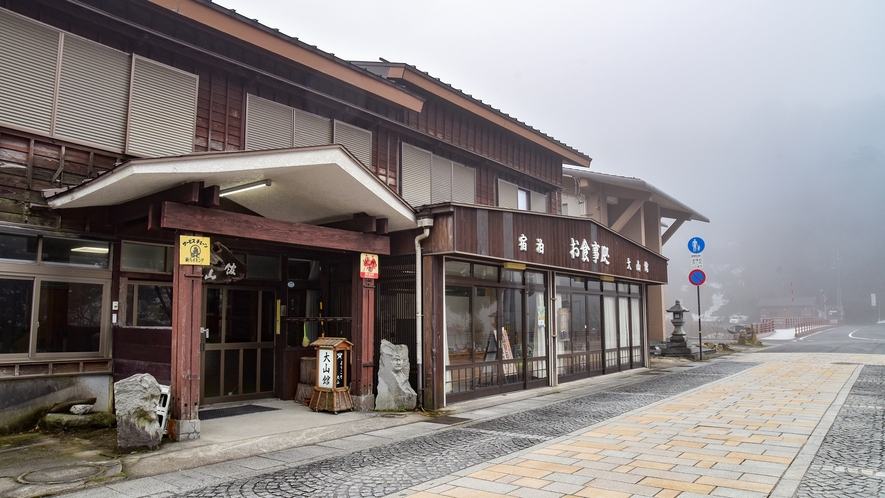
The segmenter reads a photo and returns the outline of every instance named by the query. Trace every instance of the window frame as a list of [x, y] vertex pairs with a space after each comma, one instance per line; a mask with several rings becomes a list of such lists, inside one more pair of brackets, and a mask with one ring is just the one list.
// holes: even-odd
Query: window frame
[[[114, 242], [108, 241], [108, 268], [96, 268], [92, 266], [52, 262], [42, 263], [43, 237], [62, 238], [54, 234], [35, 234], [38, 238], [37, 261], [0, 259], [0, 279], [30, 280], [33, 284], [31, 299], [31, 315], [29, 323], [28, 353], [20, 353], [0, 354], [0, 363], [15, 361], [43, 361], [57, 359], [98, 359], [110, 357], [110, 336], [112, 327], [111, 312], [111, 299], [113, 280], [113, 262]], [[97, 351], [59, 353], [55, 352], [44, 352], [39, 354], [36, 350], [37, 332], [40, 307], [40, 290], [43, 281], [52, 281], [68, 283], [102, 284], [101, 316], [99, 346]]]
[[[137, 273], [161, 275], [172, 275], [174, 270], [174, 246], [169, 244], [150, 243], [130, 240], [121, 240], [120, 259], [120, 271], [124, 273]], [[161, 271], [157, 271], [125, 267], [124, 250], [126, 245], [158, 246], [166, 248], [166, 258], [165, 266], [169, 270]]]
[[[28, 280], [33, 283], [31, 299], [31, 314], [29, 325], [28, 353], [0, 354], [0, 362], [25, 360], [44, 361], [48, 359], [95, 358], [107, 358], [109, 354], [111, 323], [111, 288], [112, 282], [110, 270], [83, 270], [78, 268], [63, 272], [55, 271], [62, 267], [55, 266], [48, 268], [31, 264], [27, 265], [1, 262], [0, 267], [0, 279]], [[40, 305], [40, 294], [41, 284], [46, 281], [52, 281], [68, 283], [97, 284], [102, 286], [101, 317], [99, 346], [97, 351], [77, 352], [37, 352], [37, 334]]]
[[[120, 282], [118, 326], [125, 328], [154, 329], [162, 330], [171, 329], [173, 325], [171, 316], [169, 326], [155, 325], [141, 325], [137, 324], [138, 303], [138, 286], [160, 286], [172, 288], [172, 298], [174, 301], [174, 286], [172, 281], [150, 280], [135, 279], [123, 277]], [[129, 310], [129, 294], [128, 289], [129, 285], [133, 285], [133, 299], [132, 310], [133, 324], [128, 323]]]

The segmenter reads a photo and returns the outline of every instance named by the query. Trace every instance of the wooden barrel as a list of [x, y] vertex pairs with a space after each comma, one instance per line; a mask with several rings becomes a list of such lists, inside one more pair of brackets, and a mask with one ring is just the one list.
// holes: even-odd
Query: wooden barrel
[[314, 385], [316, 377], [316, 356], [311, 356], [309, 357], [302, 357], [300, 365], [300, 383]]

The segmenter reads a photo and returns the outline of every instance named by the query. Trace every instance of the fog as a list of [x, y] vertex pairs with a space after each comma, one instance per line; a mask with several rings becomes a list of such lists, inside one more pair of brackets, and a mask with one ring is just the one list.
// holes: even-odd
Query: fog
[[440, 2], [429, 5], [410, 1], [296, 2], [281, 0], [218, 0], [221, 4], [347, 60], [386, 60], [409, 63], [593, 157], [593, 170], [644, 179], [710, 219], [712, 223], [687, 222], [663, 249], [670, 262], [667, 302], [680, 299], [696, 313], [696, 289], [687, 282], [689, 267], [688, 238], [701, 235], [708, 244], [703, 254], [707, 281], [701, 288], [702, 311], [709, 315], [745, 314], [757, 320], [756, 304], [761, 297], [817, 297], [823, 290], [829, 306], [835, 305], [839, 287], [848, 322], [867, 323], [878, 318], [869, 294], [885, 300], [885, 228], [881, 219], [885, 207], [885, 2], [746, 1], [740, 2], [520, 2]]

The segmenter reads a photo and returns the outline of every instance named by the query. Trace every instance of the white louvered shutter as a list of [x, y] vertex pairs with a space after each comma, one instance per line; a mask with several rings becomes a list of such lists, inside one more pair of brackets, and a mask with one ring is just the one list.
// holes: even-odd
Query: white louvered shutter
[[498, 206], [513, 209], [518, 209], [518, 187], [514, 184], [498, 179]]
[[285, 148], [293, 147], [294, 119], [294, 109], [272, 101], [248, 94], [247, 99], [245, 145], [246, 150], [261, 150]]
[[437, 203], [451, 201], [452, 197], [452, 162], [439, 156], [433, 155], [431, 162], [431, 203]]
[[476, 204], [476, 193], [475, 195], [476, 185], [475, 170], [457, 163], [453, 163], [453, 170], [452, 201], [462, 203]]
[[63, 39], [55, 129], [56, 136], [80, 141], [121, 151], [125, 147], [126, 121], [130, 83], [131, 61], [129, 55], [75, 36], [65, 34]]
[[371, 168], [372, 150], [372, 134], [370, 131], [335, 120], [334, 123], [334, 142], [343, 146], [363, 164], [366, 168]]
[[48, 134], [51, 133], [52, 108], [55, 93], [59, 32], [45, 25], [24, 18], [0, 8], [0, 63], [3, 67], [0, 71], [0, 123]]
[[415, 207], [431, 203], [431, 167], [432, 153], [407, 144], [402, 144], [401, 162], [402, 166], [401, 176], [402, 196], [411, 206]]
[[193, 152], [196, 124], [196, 115], [198, 84], [198, 76], [134, 55], [130, 103], [129, 127], [127, 139], [127, 153], [151, 156], [178, 155]]
[[295, 110], [294, 137], [294, 147], [301, 147], [328, 145], [333, 143], [332, 120], [305, 111]]
[[538, 212], [547, 213], [547, 196], [543, 194], [537, 192], [531, 191], [531, 211]]

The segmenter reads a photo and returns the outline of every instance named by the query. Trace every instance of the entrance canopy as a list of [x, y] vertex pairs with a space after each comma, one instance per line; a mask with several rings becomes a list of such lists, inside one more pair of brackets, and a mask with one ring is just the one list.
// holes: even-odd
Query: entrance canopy
[[[90, 181], [47, 197], [51, 208], [76, 208], [117, 205], [193, 181], [202, 181], [206, 186], [217, 185], [229, 199], [263, 217], [275, 220], [316, 225], [351, 219], [356, 212], [387, 219], [390, 232], [417, 228], [415, 215], [411, 207], [340, 145], [326, 146], [258, 151], [212, 152], [160, 158], [133, 159]], [[256, 184], [262, 187], [234, 192], [237, 188]]]

